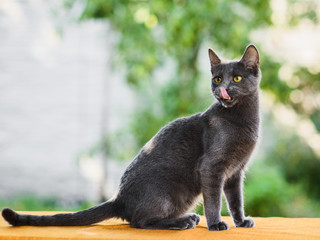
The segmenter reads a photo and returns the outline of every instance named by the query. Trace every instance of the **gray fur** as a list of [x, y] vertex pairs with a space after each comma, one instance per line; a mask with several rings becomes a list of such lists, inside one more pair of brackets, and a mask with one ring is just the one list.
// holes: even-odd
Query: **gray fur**
[[[212, 76], [212, 93], [219, 100], [204, 112], [176, 120], [163, 127], [141, 150], [122, 176], [119, 192], [115, 199], [86, 210], [71, 214], [59, 214], [51, 216], [41, 216], [21, 215], [7, 208], [2, 211], [3, 216], [11, 225], [58, 226], [85, 225], [92, 224], [113, 217], [125, 219], [135, 228], [156, 229], [182, 229], [194, 228], [201, 218], [196, 214], [187, 212], [196, 203], [199, 196], [203, 195], [205, 214], [209, 230], [228, 230], [228, 225], [221, 221], [221, 196], [224, 191], [228, 203], [228, 207], [236, 227], [253, 227], [255, 222], [249, 217], [245, 218], [243, 206], [242, 185], [245, 167], [257, 142], [259, 129], [259, 105], [258, 92], [260, 79], [259, 60], [258, 52], [254, 46], [250, 45], [246, 50], [241, 60], [227, 63], [222, 63], [219, 57], [209, 48], [209, 54]], [[232, 99], [226, 100], [219, 97], [221, 85], [225, 88]], [[242, 82], [233, 82], [233, 76], [242, 75]], [[223, 80], [218, 84], [213, 80], [217, 75]]]

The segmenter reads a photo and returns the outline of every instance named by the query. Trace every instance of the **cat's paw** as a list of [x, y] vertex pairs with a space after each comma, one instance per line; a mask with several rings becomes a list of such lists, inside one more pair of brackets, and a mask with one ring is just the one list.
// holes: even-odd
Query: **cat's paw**
[[229, 228], [227, 224], [228, 223], [222, 222], [217, 223], [219, 224], [214, 224], [208, 227], [208, 230], [213, 231], [215, 231], [228, 230]]
[[246, 217], [248, 218], [245, 218], [243, 222], [239, 223], [236, 224], [236, 227], [240, 227], [249, 228], [254, 227], [255, 224], [254, 223], [253, 219], [250, 217]]
[[182, 230], [191, 229], [195, 228], [196, 225], [194, 221], [190, 219], [186, 219], [188, 220], [179, 221], [174, 224], [174, 225], [169, 227], [168, 229], [173, 230]]
[[197, 226], [199, 224], [200, 220], [200, 216], [197, 214], [193, 213], [190, 213], [186, 215], [191, 218], [195, 223]]

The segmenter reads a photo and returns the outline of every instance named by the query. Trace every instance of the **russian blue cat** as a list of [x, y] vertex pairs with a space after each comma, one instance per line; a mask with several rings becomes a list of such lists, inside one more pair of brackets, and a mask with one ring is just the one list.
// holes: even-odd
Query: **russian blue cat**
[[8, 208], [3, 209], [2, 216], [11, 224], [15, 226], [27, 225], [38, 226], [76, 226], [93, 224], [112, 217], [121, 218], [128, 221], [132, 227], [148, 229], [173, 229], [180, 230], [193, 228], [200, 222], [200, 217], [194, 213], [187, 213], [202, 195], [208, 230], [228, 230], [228, 225], [221, 221], [221, 200], [223, 192], [226, 198], [229, 211], [236, 227], [254, 227], [254, 221], [249, 217], [245, 217], [244, 213], [242, 189], [244, 174], [247, 164], [257, 142], [259, 131], [259, 84], [261, 76], [259, 65], [259, 55], [255, 46], [250, 44], [245, 51], [240, 61], [223, 62], [214, 51], [209, 48], [209, 55], [212, 76], [211, 83], [212, 94], [218, 100], [205, 111], [188, 117], [180, 118], [163, 127], [141, 150], [123, 174], [117, 196], [113, 199], [89, 209], [69, 214], [59, 214], [48, 216], [39, 216], [19, 214]]

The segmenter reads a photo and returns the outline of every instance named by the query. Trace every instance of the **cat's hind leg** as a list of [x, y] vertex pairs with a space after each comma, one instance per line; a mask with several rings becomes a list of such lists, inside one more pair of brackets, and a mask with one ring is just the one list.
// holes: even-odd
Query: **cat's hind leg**
[[190, 213], [178, 218], [161, 218], [157, 217], [146, 219], [142, 219], [138, 221], [133, 221], [132, 220], [131, 225], [136, 228], [151, 229], [159, 229], [178, 230], [182, 230], [195, 228], [195, 226], [199, 223], [200, 219], [199, 215], [192, 213]]

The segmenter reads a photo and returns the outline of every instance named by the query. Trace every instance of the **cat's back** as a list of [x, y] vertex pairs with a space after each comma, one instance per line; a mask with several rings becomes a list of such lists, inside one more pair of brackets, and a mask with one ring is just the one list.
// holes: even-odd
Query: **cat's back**
[[202, 145], [202, 141], [201, 141], [204, 129], [204, 123], [200, 113], [185, 117], [179, 118], [167, 124], [167, 125], [160, 129], [158, 133], [143, 146], [137, 157], [141, 162], [146, 162], [150, 163], [155, 164], [163, 162], [173, 162], [178, 163], [180, 160], [184, 162], [197, 157], [201, 154]]
[[147, 192], [162, 189], [163, 186], [167, 186], [168, 191], [172, 191], [172, 195], [178, 189], [185, 192], [185, 196], [189, 196], [189, 192], [193, 196], [199, 193], [200, 186], [199, 179], [195, 170], [199, 161], [203, 153], [202, 137], [203, 133], [203, 120], [200, 114], [196, 114], [189, 117], [183, 117], [171, 122], [162, 128], [140, 151], [133, 161], [128, 167], [122, 177], [120, 187], [119, 196], [130, 194], [134, 194], [138, 198], [142, 196]]
[[[192, 145], [198, 145], [200, 139], [203, 132], [204, 125], [203, 120], [200, 113], [186, 117], [182, 117], [175, 120], [169, 123], [160, 130], [150, 141], [154, 142], [156, 144], [157, 142], [160, 149], [166, 148], [166, 150], [171, 149], [179, 149], [177, 148]], [[142, 150], [146, 150], [145, 146]]]
[[122, 178], [123, 183], [130, 181], [131, 178], [138, 179], [134, 176], [141, 175], [147, 177], [163, 175], [165, 177], [170, 176], [170, 173], [178, 175], [180, 174], [184, 175], [190, 172], [193, 172], [197, 161], [203, 154], [203, 144], [202, 139], [204, 128], [204, 123], [201, 114], [195, 114], [191, 116], [179, 118], [167, 124], [167, 125], [160, 129], [158, 133], [144, 145], [133, 161], [126, 170]]

